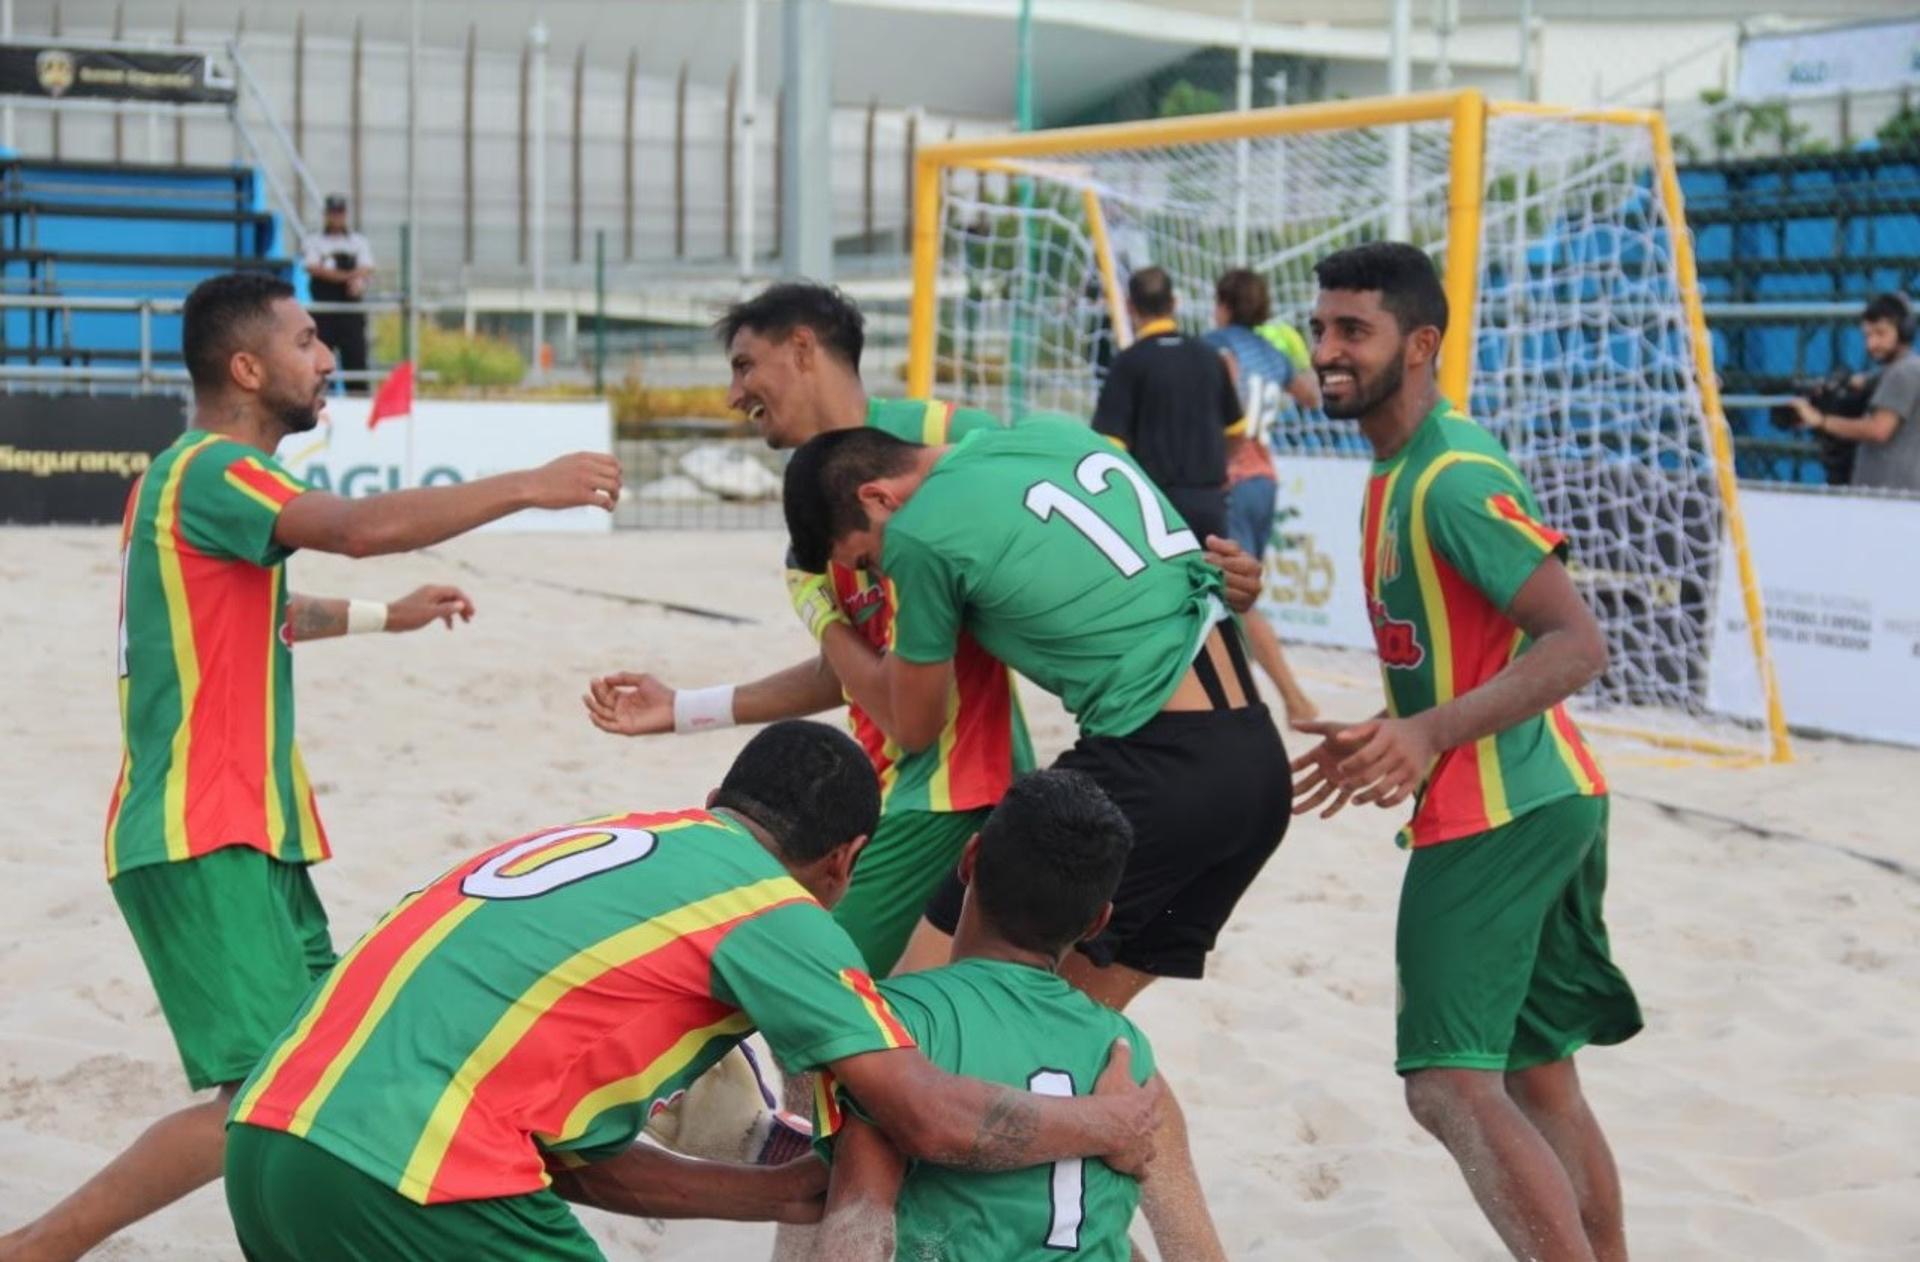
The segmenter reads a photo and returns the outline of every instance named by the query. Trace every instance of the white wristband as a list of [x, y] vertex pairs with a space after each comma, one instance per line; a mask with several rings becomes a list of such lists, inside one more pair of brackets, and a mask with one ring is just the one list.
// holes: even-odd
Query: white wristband
[[349, 599], [347, 611], [347, 635], [378, 632], [385, 630], [388, 617], [388, 606], [385, 602], [356, 599]]
[[733, 727], [736, 723], [733, 711], [735, 686], [731, 684], [698, 689], [682, 689], [675, 692], [673, 706], [675, 733], [685, 733], [716, 730]]

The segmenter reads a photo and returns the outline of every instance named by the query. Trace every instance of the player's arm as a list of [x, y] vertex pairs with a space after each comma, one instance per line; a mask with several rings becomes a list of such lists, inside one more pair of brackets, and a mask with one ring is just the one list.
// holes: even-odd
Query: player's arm
[[1856, 442], [1885, 443], [1891, 441], [1902, 422], [1899, 412], [1887, 407], [1874, 408], [1861, 418], [1848, 418], [1823, 414], [1805, 399], [1795, 399], [1794, 404], [1804, 427], [1816, 433], [1824, 433], [1840, 439]]
[[1241, 402], [1239, 369], [1236, 357], [1229, 351], [1223, 349], [1219, 353], [1227, 371], [1228, 389], [1235, 402], [1236, 420], [1228, 423], [1226, 429], [1227, 440], [1226, 447], [1227, 457], [1230, 464], [1238, 455], [1240, 450], [1247, 443], [1250, 426]]
[[822, 651], [849, 698], [867, 713], [897, 746], [914, 753], [937, 742], [946, 722], [947, 701], [953, 678], [952, 660], [926, 664], [903, 661], [898, 655], [878, 653], [845, 622], [826, 627], [821, 638]]
[[1102, 384], [1091, 423], [1092, 428], [1122, 450], [1128, 450], [1133, 438], [1135, 405], [1130, 361], [1121, 360], [1115, 363]]
[[824, 657], [818, 655], [748, 683], [695, 690], [674, 689], [649, 673], [619, 672], [593, 679], [583, 700], [591, 721], [604, 732], [628, 736], [715, 729], [736, 724], [758, 724], [811, 715], [838, 708], [844, 703], [840, 681]]
[[402, 490], [354, 499], [308, 490], [281, 507], [273, 528], [273, 539], [284, 548], [303, 548], [355, 557], [399, 553], [433, 545], [525, 508], [561, 509], [594, 505], [610, 512], [620, 493], [621, 466], [612, 455], [576, 452], [534, 469], [511, 472], [456, 485]]
[[[1210, 1213], [1193, 1161], [1184, 1114], [1170, 1089], [1166, 1097], [1167, 1107], [1156, 1136], [1154, 1160], [1141, 1178], [1142, 1206], [1161, 1257], [1188, 1262], [1226, 1262], [1226, 1255]], [[1154, 1080], [1165, 1083], [1157, 1073]]]
[[440, 620], [451, 630], [455, 619], [470, 621], [475, 611], [471, 599], [457, 587], [428, 585], [389, 603], [289, 594], [286, 623], [289, 640], [298, 642], [335, 637], [359, 631], [405, 632], [415, 630]]
[[833, 1164], [820, 1231], [815, 1236], [814, 1262], [890, 1262], [896, 1250], [895, 1208], [909, 1163], [882, 1130], [851, 1114], [833, 1140]]
[[831, 1072], [906, 1157], [973, 1171], [1009, 1170], [1078, 1157], [1099, 1157], [1119, 1171], [1138, 1175], [1151, 1159], [1165, 1093], [1164, 1085], [1151, 1080], [1144, 1088], [1133, 1082], [1126, 1042], [1118, 1040], [1091, 1097], [1067, 1098], [1049, 1097], [945, 1073], [913, 1048], [862, 1053], [830, 1062]]
[[640, 1141], [608, 1160], [574, 1168], [552, 1167], [553, 1189], [567, 1200], [626, 1215], [661, 1218], [699, 1218], [812, 1224], [819, 1218], [826, 1181], [825, 1164], [813, 1155], [778, 1166], [765, 1167], [685, 1158]]

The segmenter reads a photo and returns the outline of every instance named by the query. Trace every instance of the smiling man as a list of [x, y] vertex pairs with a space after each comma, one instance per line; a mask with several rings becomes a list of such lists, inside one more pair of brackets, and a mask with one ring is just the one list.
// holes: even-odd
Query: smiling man
[[1397, 1060], [1410, 1113], [1453, 1154], [1481, 1207], [1515, 1257], [1617, 1262], [1626, 1256], [1618, 1175], [1606, 1139], [1585, 1100], [1572, 1058], [1581, 1047], [1622, 1042], [1642, 1027], [1633, 989], [1613, 962], [1602, 909], [1607, 874], [1608, 796], [1598, 764], [1563, 703], [1606, 667], [1606, 640], [1565, 569], [1566, 539], [1543, 522], [1532, 492], [1497, 440], [1439, 395], [1434, 371], [1449, 312], [1434, 264], [1413, 245], [1375, 242], [1333, 254], [1315, 266], [1321, 289], [1312, 313], [1313, 360], [1329, 417], [1357, 420], [1376, 457], [1364, 504], [1362, 572], [1388, 699], [1387, 714], [1360, 723], [1295, 723], [1325, 740], [1293, 764], [1303, 775], [1296, 812], [1370, 802], [1387, 809], [1413, 798], [1413, 815], [1401, 837], [1413, 850], [1399, 898]]
[[406, 631], [473, 615], [472, 605], [456, 587], [425, 587], [393, 603], [289, 595], [284, 561], [301, 547], [358, 557], [427, 547], [523, 508], [613, 507], [620, 485], [619, 464], [609, 455], [580, 452], [531, 471], [353, 500], [306, 489], [271, 455], [285, 436], [314, 428], [335, 361], [287, 283], [253, 272], [206, 280], [190, 294], [183, 311], [183, 353], [195, 390], [191, 425], [131, 489], [123, 526], [118, 668], [124, 753], [108, 812], [104, 857], [112, 892], [149, 972], [192, 1088], [220, 1093], [158, 1121], [112, 1164], [42, 1218], [0, 1239], [4, 1262], [68, 1259], [220, 1175], [227, 1103], [334, 956], [325, 914], [306, 871], [330, 853], [294, 733], [291, 644], [357, 632]]

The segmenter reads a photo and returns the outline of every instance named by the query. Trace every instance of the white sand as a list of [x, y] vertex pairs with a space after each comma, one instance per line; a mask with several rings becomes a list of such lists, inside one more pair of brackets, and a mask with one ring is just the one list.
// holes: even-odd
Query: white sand
[[[1919, 866], [1920, 754], [1818, 743], [1791, 766], [1737, 772], [1655, 769], [1612, 747], [1607, 765], [1616, 785], [1610, 915], [1619, 959], [1640, 990], [1651, 1028], [1631, 1044], [1582, 1056], [1583, 1075], [1623, 1165], [1631, 1237], [1640, 1258], [1920, 1258], [1920, 884], [1816, 843], [1761, 838], [1699, 816], [1669, 816], [1652, 799], [1708, 810]], [[596, 810], [694, 805], [723, 771], [740, 734], [624, 742], [591, 729], [576, 699], [590, 673], [630, 666], [693, 685], [742, 678], [799, 658], [807, 646], [783, 604], [773, 535], [625, 534], [599, 539], [484, 536], [428, 556], [357, 563], [307, 556], [293, 563], [299, 590], [387, 597], [425, 581], [459, 581], [476, 597], [480, 618], [464, 629], [306, 645], [298, 651], [299, 731], [339, 857], [317, 875], [342, 948], [406, 890], [480, 845]], [[1150, 990], [1135, 1009], [1192, 1118], [1200, 1168], [1233, 1258], [1488, 1258], [1502, 1256], [1446, 1155], [1406, 1117], [1392, 1071], [1392, 918], [1401, 864], [1387, 817], [1372, 811], [1300, 823], [1225, 935], [1208, 980]], [[1, 530], [0, 798], [9, 817], [0, 849], [0, 1226], [11, 1226], [64, 1193], [187, 1092], [148, 982], [103, 880], [99, 831], [118, 754], [112, 678], [116, 576], [111, 530]], [[594, 1214], [590, 1225], [614, 1258], [749, 1259], [763, 1255], [767, 1228], [618, 1221]], [[216, 1187], [129, 1231], [99, 1257], [237, 1259]], [[742, 628], [551, 590], [536, 579], [729, 609], [758, 621]], [[1353, 657], [1313, 657], [1312, 690], [1339, 717], [1367, 713], [1375, 698], [1329, 680], [1364, 673]], [[1070, 730], [1053, 702], [1029, 696], [1043, 753], [1058, 749]]]

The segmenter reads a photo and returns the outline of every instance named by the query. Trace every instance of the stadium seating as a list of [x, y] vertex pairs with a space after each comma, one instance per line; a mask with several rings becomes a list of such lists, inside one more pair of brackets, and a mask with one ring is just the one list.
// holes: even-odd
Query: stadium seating
[[[0, 289], [8, 294], [73, 299], [179, 299], [205, 277], [236, 269], [258, 269], [290, 277], [295, 244], [277, 216], [266, 209], [261, 179], [249, 168], [66, 161], [0, 158]], [[8, 308], [0, 322], [0, 363], [46, 367], [135, 366], [141, 358], [141, 315], [133, 310], [96, 310], [58, 305], [44, 309]], [[153, 364], [179, 365], [179, 317], [171, 312], [149, 316]]]

